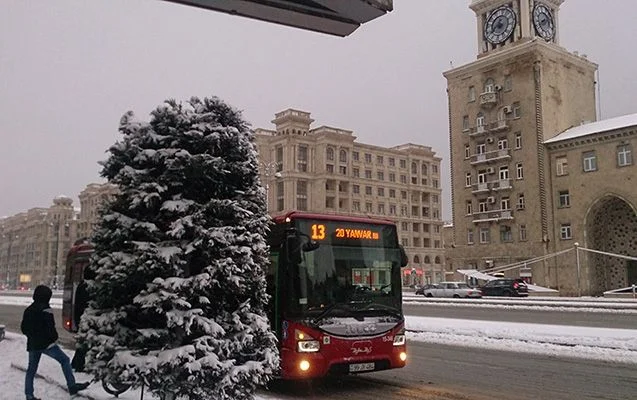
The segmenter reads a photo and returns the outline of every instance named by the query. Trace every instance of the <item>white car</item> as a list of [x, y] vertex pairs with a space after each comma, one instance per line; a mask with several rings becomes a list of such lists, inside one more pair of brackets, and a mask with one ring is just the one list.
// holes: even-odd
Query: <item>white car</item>
[[441, 282], [424, 290], [423, 293], [425, 297], [436, 297], [459, 298], [481, 298], [482, 296], [480, 289], [470, 287], [466, 282]]

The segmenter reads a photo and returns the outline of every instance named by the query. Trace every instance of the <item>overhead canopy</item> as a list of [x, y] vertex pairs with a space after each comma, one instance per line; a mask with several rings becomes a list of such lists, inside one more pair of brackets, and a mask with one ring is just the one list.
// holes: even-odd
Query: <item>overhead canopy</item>
[[357, 29], [360, 25], [379, 17], [393, 10], [393, 0], [163, 0], [172, 2], [256, 19], [298, 28], [340, 36], [347, 36]]

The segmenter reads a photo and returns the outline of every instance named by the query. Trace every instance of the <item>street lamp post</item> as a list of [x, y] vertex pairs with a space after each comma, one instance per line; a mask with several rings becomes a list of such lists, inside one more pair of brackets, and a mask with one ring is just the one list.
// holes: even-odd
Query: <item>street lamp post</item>
[[270, 207], [269, 202], [269, 193], [270, 187], [269, 182], [271, 177], [280, 178], [282, 174], [278, 170], [279, 163], [275, 161], [271, 161], [267, 162], [261, 162], [260, 164], [262, 169], [262, 173], [265, 178], [266, 203], [266, 210], [269, 210]]

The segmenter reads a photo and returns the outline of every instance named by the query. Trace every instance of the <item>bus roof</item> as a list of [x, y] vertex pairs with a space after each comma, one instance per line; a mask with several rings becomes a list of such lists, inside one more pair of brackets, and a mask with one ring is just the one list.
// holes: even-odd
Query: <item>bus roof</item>
[[381, 224], [386, 225], [391, 225], [395, 226], [395, 222], [391, 220], [375, 217], [362, 217], [342, 215], [328, 214], [299, 211], [292, 211], [272, 217], [275, 223], [281, 223], [285, 222], [287, 218], [294, 219], [312, 219], [336, 221], [341, 221], [359, 223]]

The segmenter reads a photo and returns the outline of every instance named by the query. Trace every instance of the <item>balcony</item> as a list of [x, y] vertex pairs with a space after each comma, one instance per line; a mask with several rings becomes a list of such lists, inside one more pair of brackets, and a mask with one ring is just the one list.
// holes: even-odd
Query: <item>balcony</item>
[[492, 132], [501, 132], [506, 131], [511, 128], [510, 127], [509, 123], [508, 125], [508, 120], [505, 119], [501, 119], [489, 124], [489, 130]]
[[477, 194], [487, 192], [491, 191], [489, 183], [479, 183], [477, 184], [472, 186], [472, 194]]
[[469, 131], [469, 136], [471, 137], [475, 137], [483, 135], [489, 132], [486, 126], [484, 125], [479, 125], [474, 128], [471, 128]]
[[502, 150], [497, 150], [475, 155], [471, 159], [471, 164], [475, 165], [492, 162], [503, 160], [507, 160], [511, 158], [509, 149], [500, 149]]
[[495, 222], [512, 220], [513, 218], [511, 210], [492, 210], [487, 212], [477, 213], [473, 213], [473, 223], [491, 222]]
[[511, 180], [509, 179], [499, 179], [501, 180], [497, 180], [492, 183], [492, 190], [497, 191], [513, 190], [512, 189]]
[[480, 95], [480, 105], [486, 108], [490, 108], [496, 105], [498, 101], [498, 96], [497, 92], [493, 91], [486, 91]]

